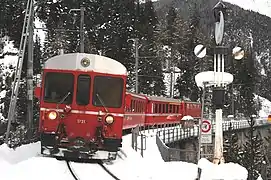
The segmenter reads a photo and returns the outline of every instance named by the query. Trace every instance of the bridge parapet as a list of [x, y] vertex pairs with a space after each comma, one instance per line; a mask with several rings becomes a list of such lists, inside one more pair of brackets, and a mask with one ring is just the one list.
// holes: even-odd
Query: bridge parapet
[[[193, 150], [191, 150], [172, 148], [168, 147], [167, 144], [175, 142], [182, 140], [196, 139], [198, 138], [199, 130], [199, 126], [197, 125], [195, 126], [186, 128], [178, 127], [170, 129], [166, 129], [158, 131], [156, 135], [156, 143], [159, 149], [163, 159], [166, 161], [174, 161], [178, 160], [190, 162], [196, 163], [196, 158], [190, 158], [193, 157], [197, 157], [197, 151]], [[230, 121], [224, 121], [223, 124], [223, 131], [225, 132], [235, 130], [235, 131], [249, 128], [250, 127], [247, 120], [233, 121], [234, 120]], [[256, 119], [255, 127], [261, 128], [262, 127], [266, 126], [270, 126], [271, 124], [266, 121], [266, 119]], [[212, 124], [212, 132], [214, 136], [215, 130], [215, 124]]]

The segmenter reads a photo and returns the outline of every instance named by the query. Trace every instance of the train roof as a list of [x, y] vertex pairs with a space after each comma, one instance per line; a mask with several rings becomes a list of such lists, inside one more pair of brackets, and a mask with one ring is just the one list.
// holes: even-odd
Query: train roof
[[147, 97], [145, 95], [141, 94], [137, 94], [132, 92], [126, 91], [126, 94], [129, 94], [135, 97], [147, 100]]
[[152, 96], [144, 94], [138, 94], [131, 92], [128, 91], [125, 93], [130, 94], [136, 97], [144, 99], [147, 99], [151, 101], [167, 102], [172, 103], [179, 103], [183, 102], [193, 104], [200, 104], [200, 102], [195, 102], [186, 100], [178, 99], [169, 98], [161, 96]]
[[178, 103], [182, 102], [181, 100], [177, 99], [168, 98], [166, 97], [152, 96], [144, 94], [137, 94], [132, 92], [128, 92], [128, 91], [125, 93], [130, 94], [136, 97], [141, 98], [147, 99], [153, 101], [167, 102], [171, 102]]
[[148, 96], [146, 95], [147, 98], [152, 101], [168, 102], [180, 103], [183, 101], [179, 99], [168, 98], [166, 97], [152, 96]]
[[127, 75], [127, 71], [126, 67], [119, 62], [113, 59], [107, 57], [94, 54], [78, 53], [72, 53], [68, 54], [64, 54], [52, 57], [45, 62], [44, 69], [56, 69], [61, 70], [88, 71], [92, 71], [102, 73], [114, 74], [119, 75]]

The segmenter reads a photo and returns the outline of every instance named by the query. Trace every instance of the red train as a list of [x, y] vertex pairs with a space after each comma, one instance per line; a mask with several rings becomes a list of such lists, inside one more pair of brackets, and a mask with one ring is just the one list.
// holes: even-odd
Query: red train
[[45, 62], [40, 86], [35, 88], [35, 96], [40, 100], [40, 115], [39, 128], [41, 143], [41, 153], [49, 156], [82, 159], [114, 159], [122, 143], [123, 130], [128, 130], [139, 125], [146, 127], [156, 125], [180, 123], [183, 116], [190, 115], [196, 119], [200, 118], [201, 108], [199, 103], [161, 97], [156, 97], [131, 93], [126, 91], [127, 70], [121, 63], [107, 57], [92, 54], [78, 53], [73, 53], [56, 56], [49, 59]]

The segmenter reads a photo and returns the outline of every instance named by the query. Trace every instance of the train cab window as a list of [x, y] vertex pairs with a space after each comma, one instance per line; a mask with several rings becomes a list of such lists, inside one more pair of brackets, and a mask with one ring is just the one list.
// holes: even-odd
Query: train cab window
[[120, 108], [122, 105], [123, 98], [124, 80], [121, 78], [105, 76], [95, 76], [94, 79], [93, 96], [92, 100], [93, 99], [92, 103], [94, 106], [101, 107], [105, 107], [116, 108]]
[[45, 80], [44, 97], [44, 102], [50, 103], [54, 103], [71, 104], [72, 102], [73, 97], [74, 81], [74, 75], [70, 73], [49, 72], [47, 72], [45, 76]]
[[87, 105], [89, 104], [90, 94], [90, 87], [91, 79], [89, 75], [80, 75], [78, 76], [77, 85], [76, 102], [79, 105]]

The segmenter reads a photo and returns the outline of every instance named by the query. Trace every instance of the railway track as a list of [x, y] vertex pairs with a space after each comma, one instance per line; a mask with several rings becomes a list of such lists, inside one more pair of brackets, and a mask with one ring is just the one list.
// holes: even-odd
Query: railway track
[[79, 180], [79, 179], [75, 174], [70, 164], [70, 161], [66, 161], [67, 166], [71, 174], [75, 180]]
[[[104, 164], [104, 162], [100, 161], [99, 161], [95, 164], [97, 164], [103, 168], [103, 170], [109, 174], [114, 180], [120, 180], [117, 176], [112, 173]], [[76, 174], [71, 166], [70, 162], [72, 162], [67, 160], [66, 161], [67, 166], [69, 170], [69, 171], [73, 177], [74, 179], [75, 180], [80, 180], [78, 176]]]

